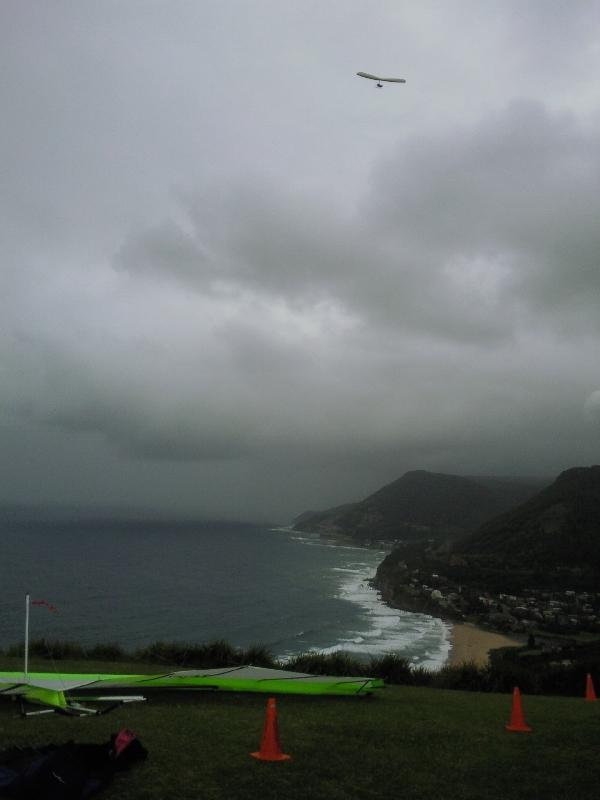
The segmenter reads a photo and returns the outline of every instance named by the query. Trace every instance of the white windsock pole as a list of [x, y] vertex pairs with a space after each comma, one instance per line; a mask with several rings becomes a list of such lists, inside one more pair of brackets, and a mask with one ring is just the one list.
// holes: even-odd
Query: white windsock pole
[[29, 635], [29, 621], [30, 599], [30, 595], [26, 593], [25, 625], [25, 636], [24, 659], [24, 676], [26, 680], [28, 677], [28, 657]]

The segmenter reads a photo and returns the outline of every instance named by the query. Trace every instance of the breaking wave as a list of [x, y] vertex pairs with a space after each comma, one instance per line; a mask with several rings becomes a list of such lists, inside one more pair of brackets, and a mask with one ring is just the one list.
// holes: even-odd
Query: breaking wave
[[[431, 615], [394, 609], [383, 601], [379, 592], [370, 583], [375, 571], [373, 559], [363, 560], [353, 560], [342, 566], [333, 567], [331, 571], [337, 578], [336, 597], [358, 606], [358, 624], [352, 630], [340, 631], [335, 642], [318, 650], [323, 654], [344, 651], [358, 657], [368, 657], [394, 653], [409, 660], [411, 664], [435, 670], [441, 668], [447, 660], [450, 650], [451, 625]], [[343, 547], [353, 551], [354, 558], [365, 551], [360, 548]], [[386, 553], [369, 551], [378, 556], [378, 564]]]

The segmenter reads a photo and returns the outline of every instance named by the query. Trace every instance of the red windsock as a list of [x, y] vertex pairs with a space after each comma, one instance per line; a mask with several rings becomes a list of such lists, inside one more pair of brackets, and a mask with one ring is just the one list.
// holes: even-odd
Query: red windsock
[[513, 695], [511, 717], [510, 721], [506, 728], [507, 731], [518, 732], [531, 732], [532, 729], [526, 724], [522, 708], [520, 691], [518, 687], [515, 687], [513, 691]]
[[56, 607], [45, 600], [31, 600], [31, 605], [34, 606], [43, 606], [47, 607], [50, 611], [54, 612], [58, 611]]
[[275, 697], [268, 698], [264, 728], [259, 751], [251, 753], [252, 756], [260, 760], [269, 761], [279, 761], [290, 760], [291, 756], [283, 753], [280, 746]]

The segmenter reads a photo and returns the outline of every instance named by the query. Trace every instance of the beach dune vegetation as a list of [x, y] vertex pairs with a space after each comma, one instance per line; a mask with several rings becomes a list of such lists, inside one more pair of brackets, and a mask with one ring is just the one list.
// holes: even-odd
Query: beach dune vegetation
[[[365, 676], [382, 679], [389, 685], [420, 686], [433, 688], [480, 692], [510, 693], [516, 685], [525, 693], [543, 695], [583, 696], [587, 673], [600, 683], [600, 644], [594, 642], [576, 660], [554, 661], [530, 654], [527, 648], [503, 648], [491, 652], [489, 663], [482, 664], [471, 661], [446, 665], [438, 670], [416, 667], [398, 653], [387, 653], [364, 660], [342, 650], [329, 653], [308, 652], [283, 661], [277, 660], [265, 645], [254, 645], [245, 649], [235, 647], [223, 640], [204, 643], [157, 642], [129, 653], [117, 644], [98, 644], [88, 648], [76, 642], [37, 639], [30, 643], [30, 659], [42, 663], [50, 661], [78, 661], [80, 671], [91, 671], [91, 663], [100, 665], [98, 671], [122, 671], [124, 663], [130, 671], [143, 671], [142, 665], [149, 665], [163, 669], [206, 669], [249, 665], [322, 675]], [[19, 670], [23, 657], [23, 643], [0, 650], [0, 659], [7, 665], [4, 669]]]

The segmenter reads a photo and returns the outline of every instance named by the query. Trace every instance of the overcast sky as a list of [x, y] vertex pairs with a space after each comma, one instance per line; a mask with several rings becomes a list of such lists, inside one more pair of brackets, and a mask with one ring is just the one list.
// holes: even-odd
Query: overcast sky
[[[0, 16], [0, 503], [103, 505], [286, 522], [302, 511], [360, 499], [411, 468], [462, 474], [545, 475], [600, 462], [600, 2], [584, 0], [149, 0], [1, 0]], [[380, 89], [355, 74], [360, 70], [407, 79]]]

